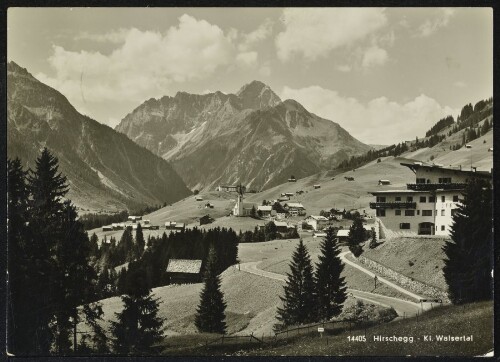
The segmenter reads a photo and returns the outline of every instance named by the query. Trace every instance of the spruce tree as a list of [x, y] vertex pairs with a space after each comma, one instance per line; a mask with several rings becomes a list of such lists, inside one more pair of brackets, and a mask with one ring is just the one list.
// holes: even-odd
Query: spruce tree
[[37, 275], [32, 265], [35, 256], [28, 240], [26, 231], [29, 227], [28, 210], [28, 192], [26, 182], [26, 172], [23, 170], [19, 159], [9, 160], [7, 164], [7, 202], [8, 216], [7, 220], [8, 242], [8, 309], [7, 317], [8, 329], [8, 351], [14, 354], [27, 354], [34, 351], [35, 346], [32, 344], [35, 338], [36, 328], [35, 316], [32, 312], [31, 288], [36, 284]]
[[492, 226], [492, 192], [490, 182], [472, 179], [467, 185], [463, 195], [463, 201], [459, 205], [453, 219], [451, 230], [451, 240], [447, 241], [442, 248], [446, 255], [443, 271], [449, 289], [448, 291], [451, 301], [456, 304], [466, 303], [481, 300], [491, 299], [493, 286], [491, 273], [493, 265]]
[[125, 294], [121, 298], [125, 308], [119, 313], [115, 313], [118, 321], [111, 321], [112, 343], [115, 353], [123, 355], [146, 355], [157, 354], [160, 349], [157, 344], [164, 339], [163, 332], [163, 325], [164, 321], [158, 315], [159, 304], [157, 299], [153, 299], [150, 287], [147, 282], [147, 277], [144, 269], [130, 267], [126, 279]]
[[207, 258], [203, 281], [203, 288], [200, 297], [200, 303], [197, 309], [195, 320], [195, 324], [199, 332], [226, 334], [225, 312], [226, 304], [221, 289], [221, 284], [219, 275], [217, 273], [217, 257], [214, 247], [211, 247]]
[[345, 278], [341, 276], [344, 266], [339, 256], [341, 250], [336, 243], [335, 233], [333, 229], [328, 229], [327, 234], [320, 246], [321, 253], [319, 256], [319, 262], [316, 266], [315, 278], [317, 302], [318, 319], [321, 321], [327, 321], [341, 313], [344, 303], [347, 298]]
[[315, 287], [313, 277], [313, 266], [307, 249], [304, 245], [301, 238], [299, 243], [292, 256], [292, 260], [290, 264], [290, 273], [287, 274], [288, 279], [284, 287], [284, 296], [279, 296], [284, 306], [278, 307], [278, 311], [277, 319], [281, 322], [284, 327], [312, 322], [316, 320]]
[[56, 338], [56, 351], [63, 352], [68, 346], [67, 342], [62, 346], [58, 344], [63, 341], [56, 336], [69, 327], [67, 323], [59, 323], [55, 332], [50, 326], [51, 322], [55, 314], [63, 312], [58, 297], [62, 281], [62, 273], [57, 267], [56, 258], [57, 250], [63, 238], [63, 232], [61, 222], [64, 212], [64, 206], [62, 198], [66, 196], [68, 190], [67, 179], [58, 171], [58, 159], [45, 148], [35, 162], [35, 169], [28, 175], [28, 188], [30, 192], [29, 208], [30, 212], [29, 233], [27, 239], [32, 250], [33, 259], [32, 266], [35, 278], [32, 282], [32, 295], [37, 295], [36, 316], [36, 332], [33, 338], [35, 345], [35, 353], [49, 354], [55, 336]]
[[137, 225], [135, 242], [136, 244], [136, 258], [140, 258], [144, 251], [145, 245], [145, 241], [143, 233], [141, 224], [139, 222]]

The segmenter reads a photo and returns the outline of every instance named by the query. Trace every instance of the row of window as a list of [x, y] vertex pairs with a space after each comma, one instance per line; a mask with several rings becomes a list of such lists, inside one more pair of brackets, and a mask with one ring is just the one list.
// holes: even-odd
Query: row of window
[[[429, 196], [428, 198], [425, 196], [420, 196], [419, 198], [419, 202], [421, 203], [425, 203], [427, 202], [432, 203], [436, 202], [436, 198], [433, 196]], [[376, 202], [387, 202], [385, 196], [377, 196], [376, 198]], [[453, 199], [452, 197], [453, 202], [459, 202], [459, 196], [457, 195], [453, 195]], [[406, 202], [413, 202], [413, 196], [407, 196], [406, 198]], [[402, 200], [400, 196], [396, 196], [395, 198], [395, 202], [401, 202]], [[441, 195], [441, 202], [445, 202], [447, 198], [443, 195], [442, 197]]]
[[[415, 216], [415, 211], [417, 216], [420, 215], [421, 210], [407, 209], [405, 210], [404, 211], [404, 216]], [[376, 212], [376, 216], [385, 217], [386, 215], [386, 210], [384, 209], [377, 209]], [[422, 210], [422, 216], [433, 216], [432, 210]], [[402, 210], [400, 209], [396, 209], [395, 211], [395, 215], [397, 216], [401, 216], [402, 214]], [[446, 216], [446, 210], [442, 208], [440, 212], [441, 216]], [[451, 216], [454, 216], [457, 211], [456, 209], [452, 209], [451, 212]], [[435, 214], [437, 217], [438, 213], [438, 210], [435, 210]]]
[[[400, 223], [399, 226], [399, 228], [404, 230], [407, 229], [405, 230], [411, 229], [411, 224], [409, 223]], [[445, 225], [441, 225], [440, 227], [441, 231], [445, 231]], [[437, 226], [435, 226], [435, 230], [437, 230]]]

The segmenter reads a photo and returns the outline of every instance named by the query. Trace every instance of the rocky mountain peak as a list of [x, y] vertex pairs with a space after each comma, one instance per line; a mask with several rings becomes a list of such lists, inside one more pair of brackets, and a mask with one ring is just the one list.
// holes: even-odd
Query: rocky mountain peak
[[280, 103], [281, 99], [275, 94], [269, 86], [259, 81], [255, 80], [250, 83], [243, 86], [236, 94], [242, 101], [243, 108], [260, 109], [274, 106]]

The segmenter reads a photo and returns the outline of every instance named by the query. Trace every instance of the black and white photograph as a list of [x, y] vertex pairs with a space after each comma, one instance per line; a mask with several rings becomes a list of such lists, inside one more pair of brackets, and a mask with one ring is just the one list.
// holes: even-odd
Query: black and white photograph
[[5, 308], [6, 354], [12, 357], [80, 356], [124, 357], [346, 356], [371, 357], [435, 356], [494, 357], [493, 116], [493, 7], [9, 7], [6, 11], [6, 171], [6, 304]]

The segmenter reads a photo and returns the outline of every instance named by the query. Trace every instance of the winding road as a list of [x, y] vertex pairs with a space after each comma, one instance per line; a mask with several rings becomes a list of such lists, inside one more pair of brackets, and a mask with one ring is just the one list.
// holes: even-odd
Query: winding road
[[[348, 291], [349, 295], [357, 299], [363, 300], [367, 302], [387, 307], [392, 307], [397, 313], [401, 317], [405, 316], [410, 317], [422, 312], [422, 307], [425, 311], [431, 307], [426, 303], [418, 303], [374, 293], [349, 288]], [[241, 271], [268, 278], [285, 282], [287, 281], [287, 276], [260, 269], [257, 267], [262, 261], [249, 262], [241, 263], [239, 267]], [[422, 298], [421, 297], [404, 289], [397, 285], [377, 275], [379, 281], [409, 296], [418, 300]], [[349, 252], [344, 252], [340, 255], [344, 263], [348, 264], [363, 272], [372, 278], [376, 275], [370, 271], [347, 259], [346, 256]]]

